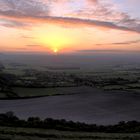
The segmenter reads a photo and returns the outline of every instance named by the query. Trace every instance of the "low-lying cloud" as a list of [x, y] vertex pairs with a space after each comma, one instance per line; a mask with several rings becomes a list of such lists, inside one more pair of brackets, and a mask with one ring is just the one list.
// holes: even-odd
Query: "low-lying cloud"
[[104, 44], [106, 43], [102, 44], [96, 44], [97, 46], [106, 45], [128, 45], [135, 44], [140, 42], [140, 38], [139, 40], [133, 40], [129, 41], [119, 42], [108, 43]]

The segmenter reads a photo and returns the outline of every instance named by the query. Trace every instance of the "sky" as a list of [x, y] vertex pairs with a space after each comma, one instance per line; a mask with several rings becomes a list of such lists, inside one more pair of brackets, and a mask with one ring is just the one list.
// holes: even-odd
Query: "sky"
[[104, 52], [108, 51], [119, 52], [140, 52], [140, 10], [139, 6], [140, 4], [140, 0], [0, 0], [0, 52], [22, 52], [26, 53], [31, 52], [47, 53], [51, 54], [60, 53], [64, 54], [69, 53], [80, 53], [84, 54], [94, 52]]

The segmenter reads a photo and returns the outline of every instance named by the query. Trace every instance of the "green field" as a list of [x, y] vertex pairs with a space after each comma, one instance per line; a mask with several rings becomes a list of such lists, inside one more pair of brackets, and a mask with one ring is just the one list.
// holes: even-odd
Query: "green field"
[[[80, 86], [78, 87], [62, 87], [46, 88], [29, 88], [19, 87], [15, 87], [14, 86], [13, 91], [12, 93], [0, 92], [0, 97], [1, 99], [7, 98], [11, 99], [9, 98], [28, 98], [41, 97], [48, 96], [63, 95], [69, 95], [73, 94], [82, 93], [85, 91], [85, 92], [92, 89], [92, 88], [84, 86]], [[13, 94], [14, 92], [15, 94], [15, 95]]]
[[0, 92], [0, 98], [7, 98], [6, 94], [4, 92]]
[[99, 133], [81, 132], [74, 132], [66, 131], [50, 130], [46, 129], [30, 128], [24, 128], [6, 127], [0, 127], [0, 140], [59, 140], [94, 140], [92, 139], [97, 140], [140, 140], [140, 134], [123, 134], [119, 133], [115, 134], [107, 133]]
[[80, 88], [78, 87], [64, 87], [60, 88], [62, 87], [52, 88], [29, 88], [15, 87], [17, 88], [13, 88], [15, 93], [17, 93], [19, 97], [32, 97], [47, 96], [62, 95], [67, 95], [76, 93], [74, 94], [76, 94], [78, 89]]
[[18, 88], [14, 88], [14, 92], [16, 92], [17, 93], [19, 97], [31, 97], [46, 96], [61, 95], [62, 93], [57, 91], [60, 89], [50, 88], [24, 88], [16, 87]]

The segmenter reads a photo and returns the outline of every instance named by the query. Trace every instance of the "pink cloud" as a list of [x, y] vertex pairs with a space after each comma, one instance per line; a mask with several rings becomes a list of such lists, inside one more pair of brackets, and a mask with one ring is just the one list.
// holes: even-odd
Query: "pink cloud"
[[[114, 5], [103, 1], [93, 0], [85, 0], [84, 4], [72, 5], [74, 1], [75, 0], [50, 0], [52, 1], [46, 0], [27, 0], [29, 1], [21, 0], [1, 0], [0, 3], [0, 17], [10, 21], [7, 25], [7, 23], [4, 25], [13, 26], [20, 26], [27, 25], [30, 23], [39, 23], [44, 22], [48, 23], [61, 24], [66, 24], [70, 26], [82, 26], [80, 25], [89, 26], [93, 26], [111, 29], [130, 31], [132, 31], [140, 33], [140, 22], [138, 19], [134, 19], [127, 14], [119, 11], [118, 11], [112, 7], [114, 7]], [[55, 9], [57, 5], [57, 4], [54, 7], [54, 3], [58, 3], [62, 3], [62, 5], [60, 5], [60, 11], [64, 11], [62, 10], [65, 9], [65, 5], [63, 3], [65, 3], [70, 4], [69, 7], [71, 9], [67, 9], [65, 15], [55, 16], [55, 12], [51, 16], [52, 11], [50, 10], [57, 10]], [[94, 3], [93, 5], [88, 3], [88, 4], [85, 3], [90, 1]], [[48, 4], [51, 3], [51, 5]], [[59, 12], [59, 10], [56, 11]]]

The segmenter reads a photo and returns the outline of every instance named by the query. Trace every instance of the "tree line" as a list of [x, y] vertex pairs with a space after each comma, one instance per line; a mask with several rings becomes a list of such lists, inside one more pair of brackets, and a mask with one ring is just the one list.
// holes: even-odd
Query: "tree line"
[[38, 117], [30, 117], [26, 120], [22, 120], [15, 116], [13, 112], [6, 112], [8, 113], [4, 113], [0, 114], [0, 126], [17, 127], [34, 128], [52, 129], [58, 130], [69, 131], [93, 132], [97, 132], [114, 133], [136, 133], [140, 132], [140, 122], [134, 121], [130, 121], [126, 122], [124, 121], [117, 123], [119, 124], [111, 125], [105, 125], [87, 124], [78, 122], [68, 121], [67, 121], [63, 119], [59, 120], [50, 118], [45, 118], [47, 119], [42, 120]]

